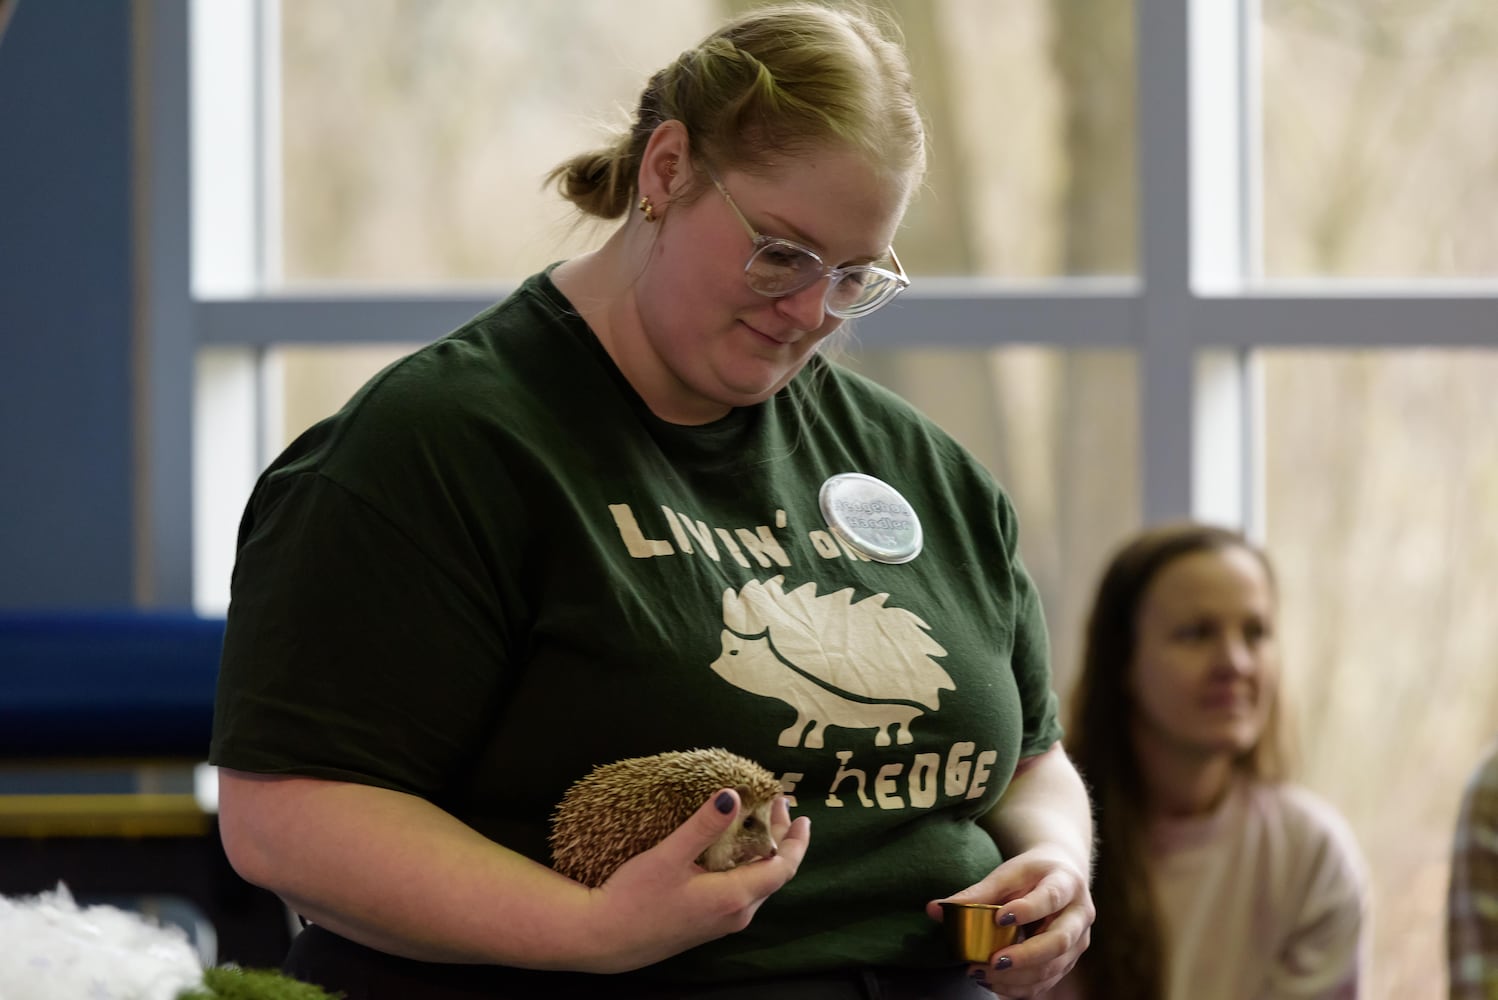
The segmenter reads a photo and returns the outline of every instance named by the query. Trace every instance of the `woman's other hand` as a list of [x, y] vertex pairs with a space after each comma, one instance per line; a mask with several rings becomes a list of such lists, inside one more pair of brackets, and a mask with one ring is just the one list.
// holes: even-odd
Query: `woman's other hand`
[[[996, 918], [1026, 928], [1026, 938], [995, 953], [986, 966], [974, 966], [974, 975], [992, 991], [1005, 998], [1035, 997], [1054, 986], [1075, 964], [1088, 945], [1095, 912], [1089, 884], [1092, 832], [1089, 800], [1082, 779], [1058, 742], [1042, 753], [1022, 758], [1003, 797], [980, 821], [992, 835], [1006, 861], [978, 883], [951, 895], [952, 900], [1005, 905]], [[938, 901], [926, 906], [933, 919], [942, 919]]]

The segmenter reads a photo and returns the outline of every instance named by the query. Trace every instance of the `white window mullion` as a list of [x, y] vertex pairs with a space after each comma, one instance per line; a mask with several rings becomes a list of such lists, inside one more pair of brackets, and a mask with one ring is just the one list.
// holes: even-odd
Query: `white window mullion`
[[252, 342], [214, 344], [207, 335], [213, 300], [252, 298], [265, 290], [268, 272], [279, 267], [279, 233], [265, 224], [280, 214], [266, 211], [266, 200], [277, 192], [279, 128], [274, 70], [268, 70], [267, 39], [275, 37], [276, 7], [258, 0], [190, 0], [192, 69], [192, 296], [195, 303], [190, 357], [195, 353], [192, 488], [192, 602], [199, 613], [221, 613], [226, 607], [239, 516], [262, 462], [263, 390], [260, 370], [263, 347]]
[[1258, 133], [1256, 0], [1191, 0], [1189, 14], [1190, 103], [1189, 132], [1191, 232], [1190, 262], [1192, 291], [1198, 294], [1242, 294], [1258, 269]]
[[281, 5], [279, 0], [255, 0], [254, 26], [255, 44], [255, 70], [258, 80], [255, 114], [255, 214], [257, 289], [261, 291], [280, 286], [284, 281], [283, 217]]
[[1258, 537], [1262, 524], [1262, 504], [1258, 498], [1262, 480], [1259, 470], [1260, 443], [1257, 366], [1248, 350], [1198, 350], [1194, 376], [1195, 381], [1193, 487], [1194, 515], [1213, 523], [1237, 526]]
[[218, 346], [197, 348], [195, 360], [195, 401], [193, 419], [194, 516], [193, 521], [193, 607], [199, 614], [222, 614], [228, 606], [228, 587], [240, 514], [255, 478], [255, 469], [243, 458], [257, 453], [257, 428], [251, 417], [257, 406], [259, 391], [256, 376], [256, 360], [261, 351], [253, 347]]

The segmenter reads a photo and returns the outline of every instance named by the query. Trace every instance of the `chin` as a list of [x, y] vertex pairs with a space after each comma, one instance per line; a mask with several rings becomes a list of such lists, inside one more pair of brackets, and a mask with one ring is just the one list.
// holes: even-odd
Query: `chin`
[[757, 379], [744, 379], [733, 381], [724, 380], [721, 391], [717, 394], [720, 401], [734, 407], [740, 407], [757, 405], [766, 401], [772, 397], [791, 380], [791, 376], [780, 372], [777, 377], [769, 380]]
[[1181, 746], [1194, 748], [1197, 752], [1214, 757], [1227, 755], [1237, 757], [1253, 749], [1259, 741], [1263, 729], [1257, 724], [1250, 724], [1245, 720], [1228, 726], [1220, 722], [1198, 726], [1188, 730], [1178, 731], [1177, 738]]
[[1257, 727], [1251, 731], [1238, 731], [1222, 736], [1218, 742], [1218, 751], [1230, 754], [1235, 757], [1240, 757], [1250, 752], [1258, 745], [1262, 733]]

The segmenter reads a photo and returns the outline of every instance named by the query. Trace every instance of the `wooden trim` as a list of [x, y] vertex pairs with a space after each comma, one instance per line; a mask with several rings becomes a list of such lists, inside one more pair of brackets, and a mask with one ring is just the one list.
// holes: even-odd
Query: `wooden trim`
[[174, 837], [207, 835], [213, 827], [212, 817], [200, 808], [192, 794], [125, 793], [125, 794], [0, 795], [0, 837], [15, 838], [96, 837]]

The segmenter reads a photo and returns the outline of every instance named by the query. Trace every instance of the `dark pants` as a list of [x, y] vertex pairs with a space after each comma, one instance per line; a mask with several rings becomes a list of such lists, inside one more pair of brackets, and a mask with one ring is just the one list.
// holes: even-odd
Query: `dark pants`
[[285, 973], [353, 1000], [563, 1000], [574, 997], [598, 997], [602, 1000], [992, 1000], [993, 995], [967, 976], [966, 966], [922, 970], [870, 969], [759, 980], [730, 985], [684, 987], [651, 983], [638, 977], [536, 971], [500, 967], [425, 963], [399, 958], [361, 946], [313, 925], [299, 933], [285, 962]]

